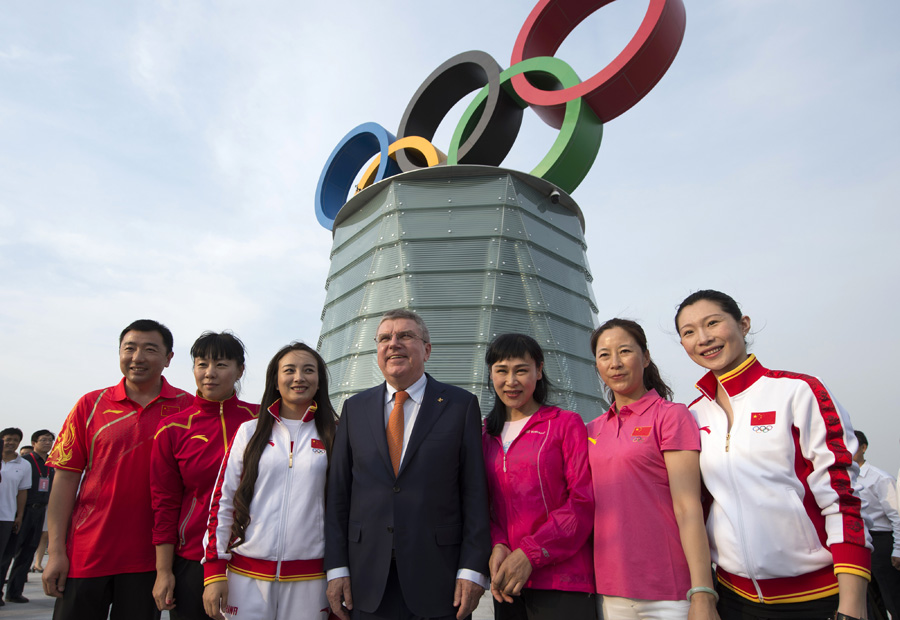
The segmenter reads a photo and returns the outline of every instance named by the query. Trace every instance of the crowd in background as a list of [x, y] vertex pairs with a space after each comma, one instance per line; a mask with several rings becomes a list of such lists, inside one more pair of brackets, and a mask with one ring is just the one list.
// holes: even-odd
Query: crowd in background
[[[611, 406], [586, 425], [579, 414], [556, 407], [540, 344], [527, 334], [501, 334], [492, 341], [484, 358], [496, 399], [483, 420], [476, 397], [423, 372], [432, 351], [427, 325], [417, 313], [400, 309], [384, 314], [374, 335], [383, 383], [346, 400], [339, 417], [330, 403], [326, 363], [315, 349], [299, 342], [284, 346], [269, 362], [259, 406], [237, 398], [246, 360], [243, 344], [234, 334], [205, 332], [191, 347], [195, 393], [175, 389], [161, 375], [173, 357], [173, 334], [157, 321], [137, 320], [119, 334], [121, 382], [79, 398], [56, 439], [47, 429], [33, 433], [31, 454], [17, 455], [22, 431], [5, 429], [0, 477], [0, 546], [7, 601], [23, 603], [22, 587], [29, 570], [41, 571], [46, 594], [57, 597], [54, 619], [157, 618], [163, 609], [178, 618], [466, 618], [489, 589], [497, 619], [593, 618], [622, 619], [868, 618], [888, 611], [895, 619], [900, 601], [900, 522], [894, 478], [865, 462], [866, 440], [819, 378], [766, 368], [746, 348], [751, 322], [729, 295], [705, 289], [685, 298], [674, 317], [687, 356], [707, 372], [696, 384], [701, 395], [688, 406], [673, 402], [639, 323], [614, 317], [593, 331], [589, 345]], [[866, 604], [872, 576], [881, 596]], [[50, 545], [45, 568], [41, 540]]]

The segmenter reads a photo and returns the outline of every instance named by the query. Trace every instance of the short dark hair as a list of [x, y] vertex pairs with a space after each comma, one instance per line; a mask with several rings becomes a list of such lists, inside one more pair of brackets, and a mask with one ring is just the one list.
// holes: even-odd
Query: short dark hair
[[675, 322], [676, 332], [680, 334], [678, 323], [678, 318], [683, 310], [687, 307], [702, 300], [710, 301], [715, 303], [726, 313], [730, 315], [740, 324], [743, 314], [737, 302], [730, 296], [722, 292], [711, 289], [705, 289], [694, 292], [684, 299], [678, 307], [674, 320]]
[[3, 429], [0, 433], [0, 439], [7, 436], [16, 435], [19, 437], [19, 441], [21, 441], [24, 435], [21, 429], [13, 427]]
[[158, 332], [161, 336], [165, 346], [167, 354], [172, 353], [174, 344], [173, 336], [170, 330], [164, 325], [154, 320], [148, 319], [140, 319], [133, 322], [123, 329], [120, 334], [119, 341], [120, 347], [126, 334], [131, 331], [148, 332]]
[[245, 364], [245, 348], [243, 342], [232, 333], [227, 331], [219, 333], [206, 330], [193, 344], [190, 353], [192, 359], [201, 358], [234, 360], [242, 368]]
[[32, 444], [40, 439], [39, 438], [43, 436], [48, 435], [53, 439], [55, 439], [55, 435], [50, 430], [46, 429], [43, 429], [36, 431], [32, 434], [31, 439]]
[[[488, 368], [488, 380], [495, 397], [493, 407], [486, 417], [486, 431], [493, 436], [497, 436], [502, 432], [506, 417], [506, 409], [500, 397], [493, 388], [492, 382], [490, 378], [490, 370], [493, 364], [507, 359], [531, 357], [539, 368], [544, 364], [544, 354], [538, 342], [533, 338], [527, 335], [515, 333], [509, 333], [498, 336], [489, 344], [485, 357], [485, 362]], [[546, 373], [546, 369], [542, 369], [542, 378], [536, 382], [533, 398], [540, 405], [546, 404], [551, 385]]]
[[387, 312], [382, 316], [376, 329], [385, 321], [389, 320], [402, 319], [413, 320], [420, 329], [422, 333], [422, 337], [425, 343], [430, 343], [430, 337], [429, 331], [424, 321], [420, 315], [413, 311], [403, 308], [399, 308]]
[[857, 439], [860, 445], [868, 446], [869, 444], [866, 435], [862, 431], [856, 430], [854, 432]]

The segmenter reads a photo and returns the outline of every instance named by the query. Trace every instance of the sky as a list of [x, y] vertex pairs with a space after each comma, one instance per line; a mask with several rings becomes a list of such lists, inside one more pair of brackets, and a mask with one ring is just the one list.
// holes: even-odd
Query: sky
[[[242, 398], [259, 401], [265, 364], [279, 347], [293, 340], [318, 341], [332, 237], [314, 218], [314, 191], [325, 161], [344, 135], [362, 122], [378, 122], [393, 132], [420, 83], [445, 60], [467, 50], [484, 50], [508, 68], [513, 45], [533, 3], [511, 0], [435, 2], [162, 1], [5, 3], [0, 30], [0, 381], [3, 396], [0, 426], [57, 430], [80, 394], [118, 382], [118, 331], [137, 317], [161, 320], [175, 333], [175, 357], [166, 374], [172, 384], [193, 391], [189, 347], [203, 330], [234, 330], [249, 351]], [[819, 375], [870, 440], [869, 461], [895, 475], [900, 465], [900, 411], [890, 390], [898, 348], [900, 148], [900, 47], [893, 27], [900, 19], [900, 4], [892, 1], [688, 0], [685, 41], [669, 71], [647, 97], [604, 128], [603, 144], [588, 177], [573, 194], [585, 215], [588, 255], [601, 321], [620, 315], [643, 323], [653, 356], [681, 402], [693, 401], [702, 370], [691, 362], [678, 342], [672, 320], [677, 303], [696, 289], [716, 288], [732, 294], [752, 320], [752, 349], [766, 367]], [[616, 56], [635, 32], [649, 0], [619, 0], [597, 11], [572, 33], [557, 53], [586, 80]], [[543, 157], [556, 135], [528, 110], [522, 130], [503, 167], [528, 171]], [[433, 142], [444, 152], [465, 102], [451, 110]]]

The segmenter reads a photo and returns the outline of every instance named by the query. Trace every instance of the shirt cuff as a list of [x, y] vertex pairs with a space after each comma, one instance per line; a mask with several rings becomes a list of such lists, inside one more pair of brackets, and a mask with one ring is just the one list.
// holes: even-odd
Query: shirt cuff
[[329, 581], [340, 578], [346, 577], [350, 577], [349, 567], [339, 567], [337, 568], [331, 569], [326, 572], [326, 580]]
[[463, 568], [458, 570], [457, 575], [457, 579], [465, 579], [474, 582], [486, 590], [490, 588], [490, 580], [484, 575], [472, 570]]

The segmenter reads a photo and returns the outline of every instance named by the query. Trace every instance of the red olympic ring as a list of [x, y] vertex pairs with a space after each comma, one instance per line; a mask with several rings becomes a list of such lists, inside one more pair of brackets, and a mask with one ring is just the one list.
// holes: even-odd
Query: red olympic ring
[[[512, 77], [512, 85], [518, 95], [529, 104], [541, 118], [551, 126], [559, 128], [564, 117], [566, 102], [582, 96], [604, 124], [625, 112], [646, 95], [663, 76], [673, 61], [683, 39], [686, 21], [685, 10], [682, 0], [650, 0], [647, 12], [634, 37], [611, 63], [590, 78], [575, 86], [557, 91], [543, 91], [532, 85], [523, 74]], [[516, 40], [510, 63], [514, 65], [527, 58], [538, 56], [553, 56], [565, 39], [577, 25], [597, 10], [615, 0], [540, 0], [526, 20]]]

